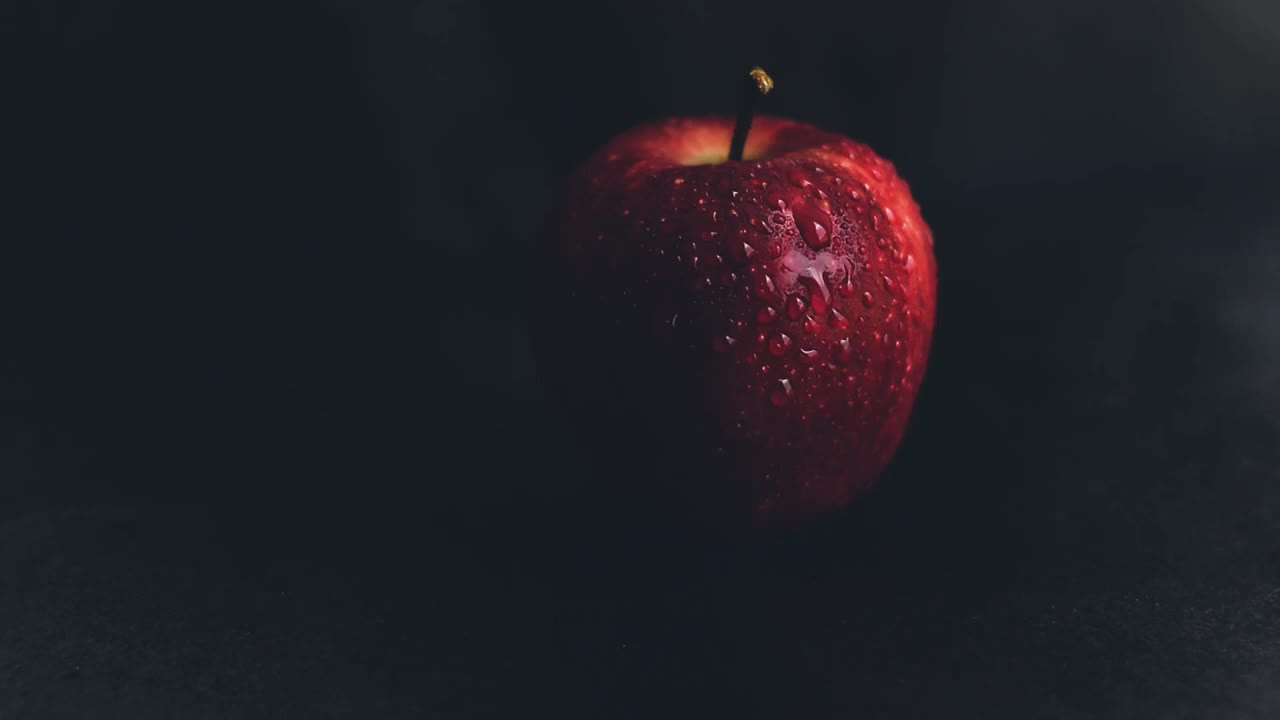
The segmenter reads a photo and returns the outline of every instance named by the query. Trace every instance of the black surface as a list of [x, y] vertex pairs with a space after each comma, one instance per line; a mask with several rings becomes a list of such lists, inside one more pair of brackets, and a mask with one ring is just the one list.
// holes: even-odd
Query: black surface
[[[564, 10], [445, 4], [28, 3], [0, 7], [5, 93], [0, 109], [0, 323], [0, 717], [691, 717], [1275, 718], [1280, 712], [1280, 183], [1280, 13], [1261, 3], [994, 3], [985, 5], [756, 7], [698, 4]], [[760, 63], [779, 81], [770, 108], [865, 140], [899, 165], [938, 237], [941, 313], [929, 373], [906, 441], [878, 489], [831, 523], [760, 546], [715, 545], [598, 512], [578, 501], [581, 483], [608, 483], [609, 468], [588, 469], [552, 414], [530, 363], [521, 286], [540, 213], [570, 167], [621, 127], [664, 115], [732, 110], [737, 72]]]

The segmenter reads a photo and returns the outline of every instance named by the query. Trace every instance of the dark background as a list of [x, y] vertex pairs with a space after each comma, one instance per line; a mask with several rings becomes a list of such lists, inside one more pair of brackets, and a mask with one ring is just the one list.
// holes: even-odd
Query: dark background
[[[0, 646], [0, 717], [699, 717], [1268, 718], [1280, 715], [1280, 13], [1271, 2], [707, 3], [493, 7], [461, 2], [7, 2], [0, 6]], [[864, 140], [899, 166], [937, 236], [941, 304], [931, 366], [907, 438], [878, 489], [832, 522], [758, 546], [701, 542], [585, 506], [575, 488], [609, 483], [609, 468], [588, 468], [547, 401], [530, 359], [523, 285], [540, 217], [567, 171], [621, 128], [667, 115], [730, 111], [741, 71], [761, 63], [779, 82], [768, 109]]]

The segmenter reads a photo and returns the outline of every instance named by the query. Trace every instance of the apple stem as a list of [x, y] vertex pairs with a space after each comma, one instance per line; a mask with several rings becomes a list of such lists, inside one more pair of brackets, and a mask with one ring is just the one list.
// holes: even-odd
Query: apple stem
[[729, 155], [729, 161], [742, 161], [747, 137], [749, 132], [757, 109], [762, 98], [772, 90], [774, 84], [772, 78], [761, 68], [757, 66], [752, 68], [747, 75], [743, 93], [732, 137]]

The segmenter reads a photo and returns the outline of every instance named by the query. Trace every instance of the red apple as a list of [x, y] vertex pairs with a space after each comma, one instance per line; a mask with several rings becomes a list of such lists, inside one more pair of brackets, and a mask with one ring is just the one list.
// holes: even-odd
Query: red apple
[[679, 118], [639, 127], [615, 137], [574, 173], [563, 207], [556, 212], [535, 279], [533, 331], [541, 364], [579, 434], [600, 461], [598, 482], [611, 484], [607, 492], [679, 514], [700, 524], [747, 530], [788, 526], [843, 506], [872, 483], [891, 457], [904, 432], [925, 369], [935, 314], [936, 280], [932, 235], [907, 187], [892, 165], [863, 144], [800, 122], [762, 115], [754, 120], [741, 161], [727, 160], [735, 122], [729, 117]]

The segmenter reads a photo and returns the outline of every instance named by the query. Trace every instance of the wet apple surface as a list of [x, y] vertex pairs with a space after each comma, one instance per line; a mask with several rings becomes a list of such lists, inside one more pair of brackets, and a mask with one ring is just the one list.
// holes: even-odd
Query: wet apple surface
[[634, 476], [636, 488], [663, 487], [650, 501], [705, 515], [717, 522], [761, 528], [793, 523], [842, 506], [873, 482], [901, 439], [925, 369], [934, 320], [936, 277], [932, 235], [905, 183], [890, 164], [864, 145], [795, 121], [769, 117], [756, 119], [742, 161], [723, 161], [734, 125], [732, 117], [672, 119], [624, 132], [594, 155], [575, 173], [551, 231], [535, 287], [543, 362], [578, 429], [605, 458], [644, 457], [661, 460], [645, 470], [676, 481], [665, 485]]

